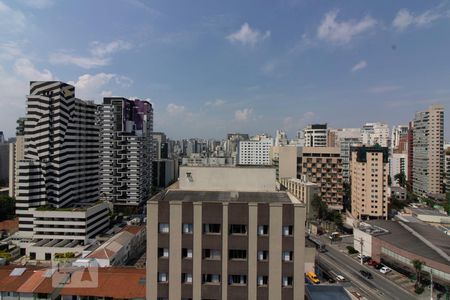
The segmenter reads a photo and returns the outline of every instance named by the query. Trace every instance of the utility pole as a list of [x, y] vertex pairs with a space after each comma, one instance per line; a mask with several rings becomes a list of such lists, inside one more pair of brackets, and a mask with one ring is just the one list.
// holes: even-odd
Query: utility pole
[[432, 270], [430, 267], [430, 282], [431, 280], [430, 287], [430, 299], [433, 300], [433, 277]]
[[360, 264], [363, 265], [363, 242], [364, 244], [363, 239], [361, 236], [359, 241], [360, 243]]

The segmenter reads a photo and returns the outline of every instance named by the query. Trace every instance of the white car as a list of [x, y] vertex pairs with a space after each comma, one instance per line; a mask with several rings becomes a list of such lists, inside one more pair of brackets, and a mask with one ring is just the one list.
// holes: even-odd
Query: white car
[[385, 266], [381, 268], [380, 271], [381, 273], [386, 274], [390, 272], [392, 270], [388, 267]]
[[345, 277], [344, 277], [341, 275], [337, 275], [336, 278], [337, 281], [345, 281]]

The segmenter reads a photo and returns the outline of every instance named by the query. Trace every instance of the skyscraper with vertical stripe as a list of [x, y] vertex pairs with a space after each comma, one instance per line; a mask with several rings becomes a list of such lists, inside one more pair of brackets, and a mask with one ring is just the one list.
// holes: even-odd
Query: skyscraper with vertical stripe
[[96, 106], [93, 102], [85, 101], [75, 98], [75, 88], [68, 84], [57, 81], [51, 81], [45, 82], [35, 81], [30, 83], [30, 94], [27, 98], [27, 110], [24, 133], [25, 145], [25, 152], [24, 159], [18, 163], [18, 192], [16, 205], [19, 218], [19, 232], [32, 232], [33, 226], [32, 213], [29, 212], [29, 208], [48, 205], [60, 208], [69, 206], [74, 203], [93, 202], [99, 198], [99, 130], [96, 124]]

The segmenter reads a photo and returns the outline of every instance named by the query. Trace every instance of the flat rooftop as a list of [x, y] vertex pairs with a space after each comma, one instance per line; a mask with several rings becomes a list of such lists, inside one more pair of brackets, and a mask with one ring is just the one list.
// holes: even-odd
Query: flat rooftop
[[[419, 238], [414, 235], [405, 228], [398, 222], [394, 221], [378, 220], [365, 221], [366, 223], [380, 227], [388, 231], [388, 233], [384, 234], [376, 235], [377, 238], [395, 246], [396, 247], [423, 257], [445, 264], [449, 264], [450, 262]], [[447, 255], [450, 255], [450, 236], [449, 236], [430, 225], [416, 222], [403, 223], [409, 227]]]
[[243, 192], [221, 191], [197, 191], [175, 190], [169, 190], [165, 193], [159, 194], [152, 198], [152, 200], [163, 201], [172, 201], [195, 202], [237, 202], [246, 203], [250, 202], [265, 203], [291, 203], [295, 202], [288, 193], [284, 192]]
[[447, 215], [439, 211], [434, 209], [424, 208], [409, 208], [412, 212], [413, 213], [419, 215], [425, 215], [438, 216], [447, 217]]

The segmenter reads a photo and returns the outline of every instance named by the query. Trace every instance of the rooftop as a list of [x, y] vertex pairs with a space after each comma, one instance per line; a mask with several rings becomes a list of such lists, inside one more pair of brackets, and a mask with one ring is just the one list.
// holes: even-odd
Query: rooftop
[[[445, 258], [445, 255], [450, 256], [450, 236], [449, 236], [430, 225], [416, 222], [402, 223], [397, 221], [377, 220], [366, 221], [368, 223], [389, 231], [385, 234], [376, 235], [376, 237], [399, 248], [417, 255], [431, 259], [444, 264], [449, 264], [450, 261]], [[419, 235], [425, 238], [430, 243], [445, 254], [444, 256], [439, 253], [420, 238], [409, 231], [403, 226], [400, 224], [405, 224]]]
[[307, 299], [314, 300], [349, 300], [351, 299], [347, 292], [345, 291], [344, 287], [335, 285], [306, 285], [306, 291]]
[[285, 192], [241, 192], [219, 191], [197, 191], [175, 190], [168, 190], [157, 195], [150, 200], [165, 201], [201, 202], [239, 202], [246, 203], [250, 202], [265, 203], [293, 203], [292, 197]]

